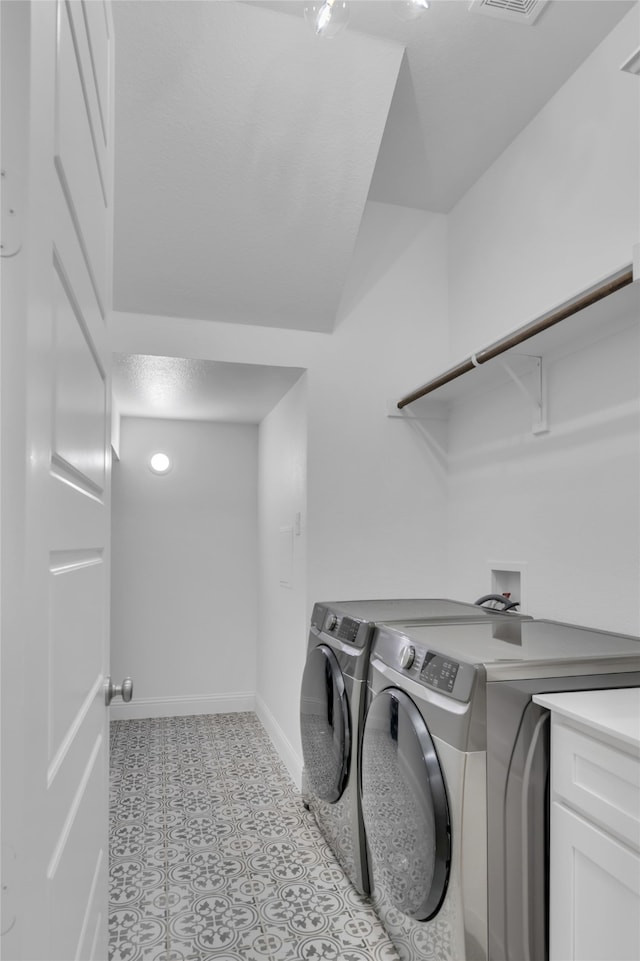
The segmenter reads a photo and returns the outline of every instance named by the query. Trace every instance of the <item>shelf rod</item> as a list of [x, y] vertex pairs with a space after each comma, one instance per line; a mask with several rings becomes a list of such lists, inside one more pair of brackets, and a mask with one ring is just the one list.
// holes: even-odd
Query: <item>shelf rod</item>
[[554, 311], [535, 320], [488, 346], [407, 395], [397, 402], [397, 408], [401, 410], [406, 406], [434, 391], [479, 366], [599, 301], [634, 281], [633, 268], [628, 268], [594, 289]]

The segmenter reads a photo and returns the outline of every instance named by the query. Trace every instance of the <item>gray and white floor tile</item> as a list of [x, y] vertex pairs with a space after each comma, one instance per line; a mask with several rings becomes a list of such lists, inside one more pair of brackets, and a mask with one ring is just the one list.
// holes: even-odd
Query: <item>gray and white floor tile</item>
[[110, 961], [396, 961], [398, 957], [368, 900], [354, 891], [318, 829], [255, 714], [245, 713], [112, 722], [111, 736]]

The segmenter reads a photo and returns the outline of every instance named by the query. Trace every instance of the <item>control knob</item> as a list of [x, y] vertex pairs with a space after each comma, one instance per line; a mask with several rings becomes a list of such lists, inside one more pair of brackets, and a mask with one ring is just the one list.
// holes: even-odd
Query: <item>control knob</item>
[[400, 659], [400, 664], [403, 669], [409, 669], [413, 665], [415, 658], [415, 649], [412, 645], [408, 645], [403, 648]]
[[327, 630], [332, 631], [335, 629], [338, 622], [338, 618], [336, 614], [331, 614], [327, 620]]

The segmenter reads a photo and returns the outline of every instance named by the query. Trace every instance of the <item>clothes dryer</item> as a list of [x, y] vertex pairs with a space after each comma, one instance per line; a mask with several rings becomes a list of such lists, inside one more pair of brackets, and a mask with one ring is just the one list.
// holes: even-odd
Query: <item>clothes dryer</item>
[[501, 614], [477, 605], [446, 599], [376, 599], [316, 603], [312, 613], [306, 662], [302, 680], [300, 708], [302, 746], [304, 762], [303, 795], [307, 806], [313, 813], [325, 837], [352, 883], [360, 893], [369, 893], [369, 878], [359, 790], [361, 748], [365, 690], [368, 673], [370, 643], [375, 625], [397, 621], [427, 623], [460, 620], [481, 621], [488, 618], [510, 620], [521, 616], [510, 612]]
[[402, 961], [545, 961], [546, 951], [549, 744], [543, 709], [531, 703], [534, 692], [640, 685], [640, 639], [548, 621], [502, 618], [435, 625], [387, 625], [376, 628], [372, 643], [361, 764], [362, 805], [371, 874], [373, 903]]

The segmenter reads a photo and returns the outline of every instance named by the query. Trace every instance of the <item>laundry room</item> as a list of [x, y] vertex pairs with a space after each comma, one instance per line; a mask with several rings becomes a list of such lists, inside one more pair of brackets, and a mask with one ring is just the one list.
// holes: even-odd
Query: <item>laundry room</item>
[[[317, 599], [367, 597], [453, 597], [469, 601], [493, 589], [492, 569], [520, 568], [527, 613], [629, 633], [640, 630], [637, 584], [640, 573], [637, 436], [638, 346], [633, 301], [610, 330], [606, 322], [586, 332], [571, 332], [544, 358], [548, 431], [532, 431], [533, 404], [505, 374], [486, 390], [454, 398], [445, 421], [422, 400], [400, 412], [392, 409], [400, 398], [459, 359], [580, 294], [631, 261], [638, 238], [638, 82], [619, 68], [628, 55], [637, 10], [634, 6], [446, 215], [370, 199], [365, 206], [331, 333], [158, 316], [115, 310], [112, 339], [116, 355], [172, 355], [177, 341], [189, 357], [230, 364], [294, 366], [307, 372], [258, 424], [256, 491], [260, 547], [256, 590], [247, 583], [244, 605], [256, 614], [257, 699], [297, 781], [301, 770], [297, 698], [310, 610]], [[225, 654], [184, 632], [179, 641], [184, 660], [192, 664], [192, 684], [175, 693], [180, 696], [249, 692], [235, 679], [208, 689], [200, 664], [224, 663]], [[122, 555], [127, 577], [115, 574], [114, 612], [136, 603], [135, 572]], [[135, 632], [124, 641], [114, 634], [114, 673], [133, 673], [126, 660], [142, 641]], [[294, 573], [280, 582], [283, 548]], [[232, 557], [241, 547], [229, 534], [223, 548]], [[139, 676], [140, 697], [159, 697]], [[126, 466], [114, 464], [116, 497]], [[209, 537], [194, 515], [192, 537]], [[164, 479], [145, 471], [149, 492]], [[223, 605], [229, 602], [212, 582], [210, 595]], [[167, 593], [156, 602], [169, 610], [175, 599]], [[202, 639], [213, 633], [207, 623], [193, 633]], [[173, 642], [167, 635], [156, 656]], [[172, 404], [159, 400], [160, 414]]]
[[[3, 156], [3, 316], [29, 319], [3, 328], [3, 549], [23, 562], [3, 574], [3, 900], [2, 957], [18, 961], [46, 957], [138, 961], [563, 961], [590, 956], [606, 961], [637, 957], [638, 860], [640, 629], [640, 0], [327, 0], [93, 0], [16, 5], [2, 0], [3, 74]], [[560, 836], [575, 838], [592, 815], [596, 834], [607, 833], [607, 878], [588, 876], [586, 902], [575, 894]], [[550, 743], [606, 770], [606, 791], [625, 781], [627, 799], [583, 803], [550, 759]], [[4, 184], [31, 199], [26, 244], [4, 226], [19, 209]], [[588, 917], [601, 898], [618, 934], [607, 942]], [[55, 322], [43, 356], [37, 307], [46, 300]], [[570, 946], [559, 903], [579, 935]], [[22, 164], [30, 174], [14, 188], [13, 171]]]

